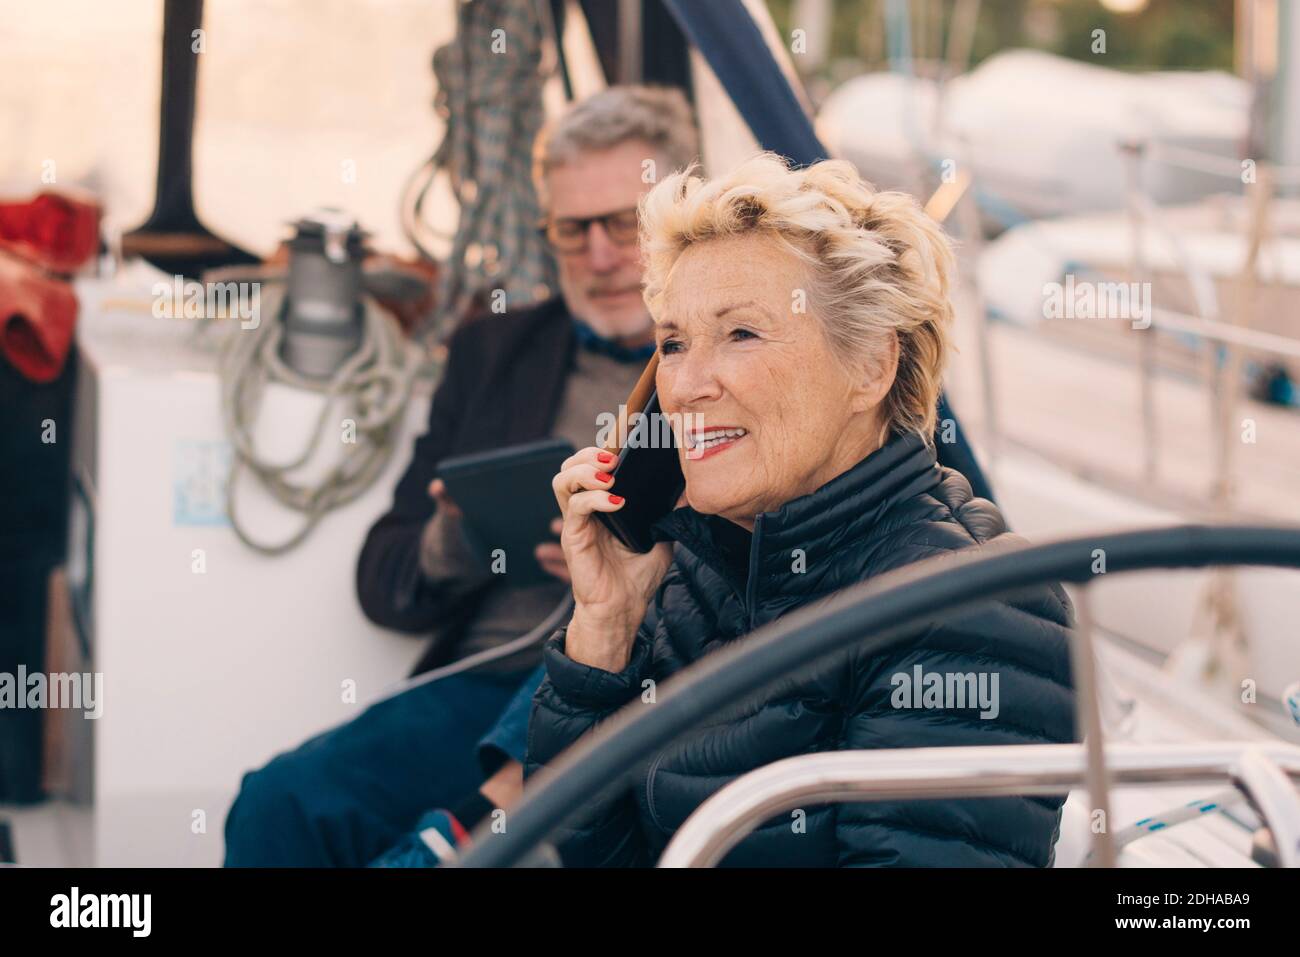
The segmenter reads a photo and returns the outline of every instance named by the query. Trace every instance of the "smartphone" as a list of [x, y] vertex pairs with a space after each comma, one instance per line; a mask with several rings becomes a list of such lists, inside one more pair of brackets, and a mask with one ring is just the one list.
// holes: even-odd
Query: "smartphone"
[[663, 416], [654, 386], [654, 374], [657, 364], [657, 354], [650, 362], [625, 406], [627, 418], [619, 421], [619, 431], [605, 447], [619, 456], [612, 473], [616, 477], [611, 492], [623, 496], [626, 502], [619, 511], [596, 513], [621, 543], [633, 551], [649, 552], [655, 543], [651, 528], [657, 520], [673, 510], [685, 486], [685, 480], [680, 467], [675, 433]]

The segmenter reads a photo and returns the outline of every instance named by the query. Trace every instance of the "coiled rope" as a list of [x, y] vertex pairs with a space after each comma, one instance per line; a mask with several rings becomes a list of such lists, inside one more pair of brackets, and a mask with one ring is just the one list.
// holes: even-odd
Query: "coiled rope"
[[[303, 541], [326, 513], [354, 500], [380, 476], [391, 457], [418, 363], [415, 354], [395, 322], [370, 301], [365, 302], [362, 343], [329, 380], [307, 378], [285, 364], [279, 353], [284, 334], [284, 289], [263, 286], [262, 302], [265, 316], [254, 330], [231, 329], [219, 360], [222, 414], [234, 450], [226, 492], [226, 512], [236, 535], [252, 549], [271, 556], [287, 552]], [[274, 382], [326, 396], [307, 444], [299, 455], [287, 462], [271, 462], [256, 450], [252, 431], [266, 386]], [[285, 541], [272, 545], [255, 539], [241, 521], [236, 505], [236, 489], [241, 473], [247, 468], [277, 501], [304, 516], [303, 526]], [[296, 483], [289, 475], [309, 461], [320, 448], [326, 433], [339, 428], [340, 458], [321, 479], [311, 483]], [[346, 442], [342, 429], [350, 418], [356, 426]]]

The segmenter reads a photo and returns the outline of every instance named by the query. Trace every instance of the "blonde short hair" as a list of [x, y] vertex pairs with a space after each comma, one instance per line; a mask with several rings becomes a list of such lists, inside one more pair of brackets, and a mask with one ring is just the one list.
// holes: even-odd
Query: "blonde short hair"
[[847, 161], [829, 160], [796, 170], [775, 154], [763, 153], [748, 160], [727, 174], [705, 182], [690, 169], [666, 178], [641, 199], [641, 243], [645, 264], [645, 300], [652, 314], [658, 317], [669, 273], [681, 254], [690, 246], [713, 239], [758, 233], [774, 237], [806, 264], [809, 272], [808, 309], [820, 322], [834, 354], [846, 365], [880, 357], [891, 335], [897, 338], [899, 358], [895, 381], [880, 408], [886, 435], [913, 432], [932, 443], [938, 397], [950, 346], [949, 333], [953, 311], [948, 292], [955, 261], [946, 234], [907, 193], [875, 191]]

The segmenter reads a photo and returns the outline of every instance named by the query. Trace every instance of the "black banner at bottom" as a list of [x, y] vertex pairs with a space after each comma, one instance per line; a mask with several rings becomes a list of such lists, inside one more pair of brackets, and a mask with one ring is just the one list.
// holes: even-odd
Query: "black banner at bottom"
[[969, 936], [1045, 941], [1044, 930], [1061, 942], [1099, 935], [1153, 937], [1196, 934], [1228, 944], [1239, 934], [1260, 931], [1292, 940], [1300, 926], [1300, 884], [1292, 873], [1267, 870], [1136, 870], [970, 871], [944, 870], [738, 871], [424, 870], [79, 870], [0, 868], [0, 930], [8, 944], [34, 937], [79, 935], [81, 942], [144, 939], [210, 944], [284, 940], [295, 944], [398, 941], [390, 934], [480, 934], [486, 947], [509, 940], [526, 947], [562, 930], [566, 941], [611, 932], [662, 940], [681, 933], [693, 944], [714, 928], [730, 941], [737, 932], [869, 933], [872, 944], [893, 933], [914, 941]]

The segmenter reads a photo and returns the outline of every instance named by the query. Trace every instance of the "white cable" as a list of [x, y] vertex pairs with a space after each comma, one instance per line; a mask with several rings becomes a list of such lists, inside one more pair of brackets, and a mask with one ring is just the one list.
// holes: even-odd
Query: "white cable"
[[[1117, 851], [1127, 845], [1145, 836], [1167, 830], [1177, 825], [1201, 818], [1206, 814], [1217, 813], [1244, 800], [1244, 795], [1234, 787], [1212, 793], [1208, 797], [1192, 801], [1145, 818], [1116, 832], [1114, 842]], [[1091, 849], [1084, 859], [1089, 863], [1093, 857]]]

